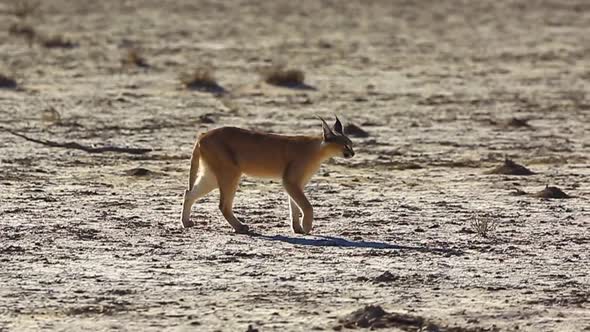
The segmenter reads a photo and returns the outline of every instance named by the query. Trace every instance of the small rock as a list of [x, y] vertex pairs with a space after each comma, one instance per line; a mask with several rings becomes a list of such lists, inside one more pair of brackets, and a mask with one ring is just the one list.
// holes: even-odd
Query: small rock
[[520, 128], [525, 127], [529, 128], [532, 127], [528, 123], [528, 119], [525, 119], [512, 117], [512, 118], [503, 121], [502, 124], [505, 127], [511, 127]]
[[251, 325], [249, 325], [247, 330], [245, 331], [248, 332], [258, 332], [260, 331], [256, 328], [255, 328]]
[[399, 279], [399, 276], [394, 275], [388, 271], [387, 271], [382, 274], [378, 276], [373, 280], [376, 282], [390, 282], [395, 281]]
[[126, 175], [130, 176], [134, 176], [141, 177], [153, 175], [153, 172], [148, 169], [139, 167], [140, 168], [133, 168], [126, 171], [125, 172]]
[[524, 191], [520, 189], [516, 188], [515, 187], [514, 192], [511, 192], [510, 195], [513, 196], [520, 196], [527, 195], [527, 192]]
[[13, 78], [0, 73], [0, 88], [13, 89], [14, 89], [17, 87], [17, 83], [15, 79]]
[[571, 198], [571, 196], [562, 191], [560, 188], [552, 186], [547, 185], [546, 188], [534, 194], [535, 197], [543, 198], [560, 199], [564, 199]]
[[493, 174], [516, 175], [531, 175], [536, 174], [524, 166], [518, 164], [513, 161], [509, 159], [505, 159], [503, 164], [484, 173], [489, 174]]
[[369, 137], [369, 133], [364, 130], [358, 126], [354, 124], [350, 123], [345, 126], [344, 131], [347, 135], [355, 137], [364, 138]]
[[211, 124], [215, 123], [215, 121], [211, 116], [210, 114], [204, 114], [200, 116], [199, 117], [199, 122], [203, 124]]

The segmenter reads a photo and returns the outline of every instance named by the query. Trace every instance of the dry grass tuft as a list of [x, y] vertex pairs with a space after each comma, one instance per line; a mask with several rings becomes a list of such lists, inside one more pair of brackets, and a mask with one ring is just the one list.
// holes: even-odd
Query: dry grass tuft
[[11, 14], [21, 19], [35, 15], [38, 11], [40, 7], [42, 1], [34, 0], [15, 0], [12, 7], [9, 12]]
[[15, 79], [14, 78], [4, 74], [0, 73], [0, 88], [9, 89], [13, 89], [17, 87], [17, 83]]
[[305, 77], [303, 71], [295, 69], [288, 69], [283, 65], [274, 65], [270, 67], [262, 70], [261, 69], [260, 74], [264, 82], [273, 85], [285, 87], [297, 87], [305, 85], [304, 81]]
[[212, 68], [207, 67], [200, 67], [195, 69], [189, 73], [185, 73], [181, 74], [179, 78], [182, 84], [188, 89], [200, 91], [211, 92], [215, 92], [220, 93], [225, 91], [217, 82], [214, 76]]
[[46, 48], [73, 48], [78, 46], [78, 44], [68, 39], [67, 39], [60, 35], [56, 35], [47, 37], [40, 38], [39, 42], [42, 46]]
[[61, 123], [61, 114], [53, 107], [48, 107], [42, 111], [41, 116], [42, 121], [50, 125], [59, 124]]
[[122, 59], [121, 61], [123, 65], [128, 66], [134, 66], [146, 68], [150, 66], [149, 65], [139, 50], [135, 48], [130, 48], [132, 49], [128, 49], [125, 55]]
[[10, 35], [21, 36], [29, 36], [33, 39], [36, 35], [36, 31], [32, 25], [25, 23], [20, 22], [18, 23], [14, 23], [10, 26], [8, 31]]
[[474, 233], [483, 238], [493, 237], [492, 233], [496, 230], [498, 223], [490, 216], [482, 216], [474, 213], [473, 219], [471, 223], [471, 228]]
[[20, 22], [22, 23], [15, 23], [10, 26], [8, 31], [9, 35], [11, 35], [21, 37], [25, 39], [29, 45], [30, 46], [32, 45], [37, 35], [36, 31], [32, 25], [25, 23]]

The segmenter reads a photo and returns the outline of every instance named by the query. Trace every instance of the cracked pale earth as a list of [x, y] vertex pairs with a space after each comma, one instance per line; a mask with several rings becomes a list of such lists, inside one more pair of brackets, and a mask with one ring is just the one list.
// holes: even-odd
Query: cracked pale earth
[[[588, 181], [590, 149], [590, 3], [584, 0], [510, 1], [286, 1], [117, 1], [42, 1], [38, 13], [26, 19], [40, 34], [65, 36], [79, 45], [71, 49], [47, 48], [7, 32], [18, 19], [10, 13], [13, 1], [0, 1], [0, 64], [3, 72], [17, 77], [18, 89], [0, 89], [0, 295], [0, 331], [58, 330], [227, 331], [286, 331], [333, 330], [339, 318], [368, 304], [381, 305], [386, 311], [410, 313], [447, 326], [469, 330], [590, 331], [590, 186]], [[198, 226], [181, 230], [179, 219], [182, 195], [187, 181], [190, 152], [197, 134], [219, 126], [230, 125], [285, 134], [321, 134], [316, 114], [330, 119], [334, 113], [368, 131], [369, 138], [354, 138], [357, 155], [351, 160], [334, 159], [323, 166], [306, 189], [317, 215], [312, 236], [291, 234], [286, 197], [278, 182], [244, 178], [237, 196], [235, 211], [258, 235], [235, 235], [218, 210], [216, 191], [194, 205], [192, 217]], [[296, 90], [262, 85], [256, 71], [275, 62], [301, 69], [314, 90]], [[152, 152], [138, 156], [116, 153], [89, 154], [78, 150], [46, 147], [10, 134], [7, 128], [35, 138], [100, 146], [108, 145], [153, 148]], [[181, 88], [177, 76], [202, 65], [214, 68], [217, 81], [229, 92], [222, 97]], [[502, 163], [507, 157], [537, 172], [532, 176], [485, 175], [486, 171]], [[574, 198], [560, 200], [513, 194], [519, 189], [533, 194], [548, 185], [559, 187]], [[149, 68], [122, 66], [121, 61], [129, 47], [139, 48]], [[486, 239], [473, 232], [471, 227], [478, 215], [496, 225]], [[510, 118], [529, 120], [527, 128], [504, 125]], [[388, 283], [373, 280], [387, 270], [396, 277]]]

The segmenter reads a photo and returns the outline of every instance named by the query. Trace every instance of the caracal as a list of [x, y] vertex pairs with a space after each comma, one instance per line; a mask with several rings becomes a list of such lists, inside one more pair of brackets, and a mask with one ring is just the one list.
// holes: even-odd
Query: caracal
[[190, 219], [191, 208], [196, 201], [216, 188], [220, 190], [220, 199], [219, 208], [225, 218], [237, 233], [247, 233], [249, 228], [235, 217], [232, 210], [234, 198], [242, 174], [257, 177], [281, 179], [284, 188], [288, 195], [288, 199], [292, 229], [295, 233], [309, 234], [312, 228], [313, 218], [313, 208], [303, 191], [304, 187], [319, 168], [321, 163], [334, 156], [349, 158], [355, 155], [350, 139], [344, 134], [342, 125], [337, 117], [332, 129], [321, 117], [323, 136], [287, 136], [257, 132], [233, 127], [223, 127], [211, 130], [200, 135], [194, 146], [191, 160], [188, 190], [185, 191], [181, 218], [183, 227], [190, 227], [195, 225]]

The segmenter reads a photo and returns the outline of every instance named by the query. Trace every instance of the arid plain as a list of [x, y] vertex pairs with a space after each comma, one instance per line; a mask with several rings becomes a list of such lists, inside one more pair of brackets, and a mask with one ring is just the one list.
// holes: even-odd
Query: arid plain
[[[590, 4], [585, 0], [509, 1], [152, 1], [44, 1], [23, 15], [12, 1], [4, 0], [0, 6], [0, 73], [16, 78], [16, 87], [0, 88], [0, 331], [56, 330], [325, 331], [368, 328], [407, 331], [590, 331], [590, 94]], [[334, 159], [323, 166], [306, 189], [317, 215], [312, 236], [291, 233], [286, 196], [278, 182], [244, 178], [236, 199], [235, 213], [255, 232], [251, 235], [235, 235], [218, 210], [217, 191], [196, 204], [193, 210], [194, 229], [181, 229], [179, 219], [192, 145], [199, 132], [228, 125], [284, 134], [322, 134], [316, 114], [330, 119], [334, 114], [366, 131], [367, 137], [352, 136], [357, 154], [352, 160]], [[258, 72], [278, 63], [304, 72], [306, 86], [292, 89], [263, 83]], [[153, 149], [146, 154], [93, 153], [35, 143], [20, 136], [62, 143], [70, 142], [93, 147], [113, 146]], [[183, 88], [178, 76], [198, 68], [210, 70], [220, 87], [212, 92]], [[529, 175], [488, 174], [509, 159], [535, 172]], [[360, 318], [350, 314], [371, 304], [391, 314]], [[563, 199], [537, 197], [546, 186], [557, 187], [571, 197]], [[128, 61], [131, 48], [145, 61]], [[62, 42], [48, 45], [52, 35]]]

